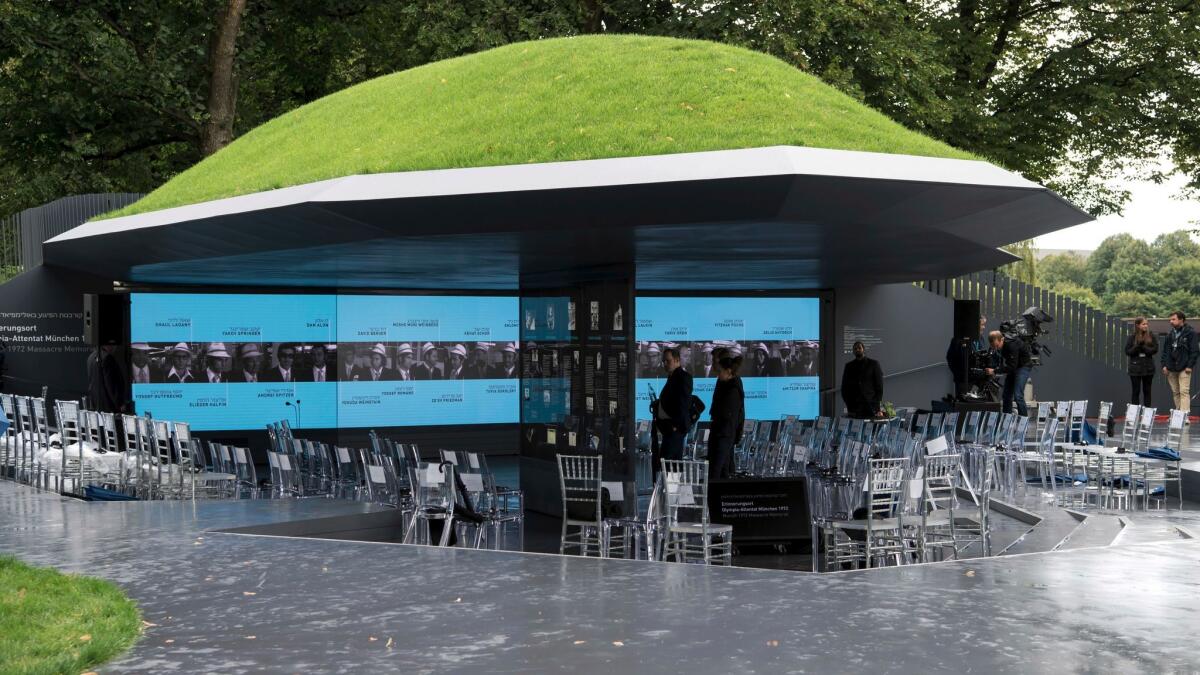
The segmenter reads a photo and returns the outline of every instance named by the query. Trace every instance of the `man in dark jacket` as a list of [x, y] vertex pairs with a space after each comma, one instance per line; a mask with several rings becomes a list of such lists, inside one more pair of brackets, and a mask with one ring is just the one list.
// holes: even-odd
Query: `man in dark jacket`
[[[677, 347], [669, 347], [662, 350], [661, 362], [668, 375], [667, 381], [660, 393], [657, 412], [657, 426], [662, 435], [660, 450], [660, 457], [671, 460], [682, 460], [685, 441], [691, 424], [691, 401], [693, 393], [693, 377], [681, 367], [680, 354]], [[653, 459], [655, 476], [661, 468], [658, 456]]]
[[879, 363], [865, 355], [865, 345], [861, 342], [855, 342], [853, 346], [854, 359], [844, 366], [841, 384], [842, 397], [851, 418], [870, 419], [879, 415], [883, 392], [882, 372]]
[[[1025, 399], [1024, 390], [1032, 369], [1032, 352], [1030, 347], [1018, 337], [1007, 338], [999, 331], [992, 331], [989, 335], [989, 345], [1001, 355], [999, 372], [1006, 374], [1003, 389], [1003, 412], [1011, 413], [1015, 399], [1018, 415], [1029, 416]], [[995, 374], [995, 369], [989, 369], [988, 375]]]
[[1181, 311], [1171, 312], [1170, 318], [1171, 330], [1167, 333], [1163, 347], [1161, 360], [1163, 372], [1166, 376], [1174, 398], [1174, 408], [1190, 413], [1191, 406], [1190, 385], [1192, 373], [1200, 353], [1197, 343], [1197, 336], [1194, 330], [1186, 321], [1186, 317]]
[[114, 413], [126, 412], [125, 397], [126, 384], [124, 374], [114, 355], [115, 343], [110, 341], [100, 347], [90, 355], [87, 363], [89, 380], [89, 401], [93, 410]]

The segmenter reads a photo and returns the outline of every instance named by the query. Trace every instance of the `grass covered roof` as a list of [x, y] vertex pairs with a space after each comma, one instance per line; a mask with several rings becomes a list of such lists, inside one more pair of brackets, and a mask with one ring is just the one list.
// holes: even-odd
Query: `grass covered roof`
[[145, 198], [108, 216], [127, 215], [357, 174], [579, 160], [786, 145], [968, 159], [975, 157], [909, 129], [779, 59], [746, 49], [704, 41], [614, 35], [576, 37], [519, 43], [426, 65], [364, 82], [290, 111], [244, 134], [230, 145], [168, 181]]

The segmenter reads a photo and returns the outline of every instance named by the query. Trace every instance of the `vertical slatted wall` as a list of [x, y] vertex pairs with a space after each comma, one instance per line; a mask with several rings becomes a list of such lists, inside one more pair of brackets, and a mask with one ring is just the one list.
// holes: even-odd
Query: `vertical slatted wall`
[[1109, 366], [1120, 369], [1125, 368], [1125, 357], [1120, 348], [1128, 327], [1123, 321], [1069, 298], [1016, 280], [997, 272], [986, 271], [974, 273], [952, 279], [923, 281], [916, 284], [935, 294], [952, 299], [980, 301], [981, 310], [991, 325], [997, 325], [1001, 321], [1018, 318], [1028, 307], [1038, 306], [1054, 317], [1054, 322], [1045, 326], [1050, 331], [1046, 339], [1052, 347], [1067, 349]]

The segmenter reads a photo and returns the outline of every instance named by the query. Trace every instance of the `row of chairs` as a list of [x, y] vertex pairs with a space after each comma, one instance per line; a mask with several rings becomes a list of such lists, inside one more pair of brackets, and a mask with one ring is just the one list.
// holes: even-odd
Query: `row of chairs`
[[629, 514], [624, 513], [624, 483], [603, 481], [602, 456], [559, 455], [557, 458], [563, 509], [560, 554], [576, 553], [583, 556], [620, 557], [673, 562], [732, 565], [732, 525], [712, 523], [708, 506], [708, 462], [701, 460], [661, 460], [661, 469], [643, 512], [636, 498]]
[[435, 461], [425, 461], [417, 444], [404, 444], [370, 432], [368, 448], [349, 448], [295, 437], [286, 421], [267, 427], [271, 445], [268, 455], [271, 477], [268, 489], [273, 497], [324, 497], [354, 499], [401, 510], [404, 526], [401, 535], [404, 542], [447, 545], [452, 534], [461, 542], [474, 547], [505, 548], [509, 531], [515, 528], [518, 551], [523, 547], [524, 525], [524, 495], [519, 489], [499, 485], [482, 452], [439, 450]]
[[60, 400], [53, 402], [54, 420], [52, 425], [45, 398], [0, 394], [0, 402], [6, 427], [0, 452], [0, 472], [6, 477], [44, 489], [83, 496], [89, 487], [102, 488], [120, 495], [145, 499], [178, 499], [225, 495], [237, 481], [236, 474], [209, 470], [204, 455], [186, 423], [86, 410], [78, 401]]

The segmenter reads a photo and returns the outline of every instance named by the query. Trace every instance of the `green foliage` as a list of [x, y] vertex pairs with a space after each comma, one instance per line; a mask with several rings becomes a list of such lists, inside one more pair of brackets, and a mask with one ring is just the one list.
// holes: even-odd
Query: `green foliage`
[[[707, 39], [763, 51], [823, 80], [913, 129], [1047, 183], [1094, 214], [1119, 209], [1127, 195], [1116, 183], [1120, 178], [1162, 179], [1157, 160], [1167, 154], [1194, 188], [1200, 187], [1200, 6], [1193, 0], [1143, 0], [1136, 2], [977, 0], [954, 2], [779, 0], [397, 0], [260, 0], [249, 3], [237, 44], [237, 135], [296, 107], [374, 77], [518, 41], [603, 32]], [[85, 191], [148, 191], [201, 159], [199, 139], [208, 87], [205, 57], [218, 2], [211, 0], [146, 3], [95, 0], [85, 3], [6, 0], [0, 12], [0, 215], [71, 193]]]
[[1072, 282], [1068, 280], [1061, 280], [1054, 283], [1043, 283], [1042, 286], [1060, 295], [1068, 297], [1094, 308], [1102, 308], [1104, 306], [1099, 297], [1089, 288], [1077, 283]]
[[1117, 292], [1106, 308], [1108, 314], [1121, 318], [1131, 318], [1139, 316], [1153, 316], [1158, 313], [1149, 308], [1155, 308], [1161, 304], [1161, 298], [1153, 294], [1126, 290]]
[[117, 214], [136, 213], [348, 175], [411, 170], [502, 165], [782, 145], [790, 145], [960, 158], [971, 156], [909, 130], [818, 80], [768, 55], [717, 43], [637, 36], [583, 36], [510, 45], [377, 78], [313, 102], [258, 127]]
[[1135, 316], [1164, 317], [1173, 311], [1183, 311], [1190, 316], [1200, 314], [1200, 247], [1186, 229], [1159, 236], [1151, 245], [1126, 233], [1108, 237], [1084, 263], [1076, 256], [1065, 254], [1049, 256], [1039, 263], [1039, 284], [1113, 315], [1126, 318]]
[[[1086, 280], [1086, 262], [1083, 257], [1073, 253], [1062, 253], [1048, 256], [1037, 262], [1037, 268], [1038, 284], [1046, 288], [1069, 287], [1085, 288]], [[1088, 287], [1087, 292], [1095, 297], [1094, 293]]]
[[141, 628], [139, 610], [113, 583], [75, 575], [64, 575], [54, 570], [33, 568], [10, 557], [0, 557], [0, 670], [6, 673], [48, 674], [84, 672], [128, 649], [138, 637]]
[[1104, 294], [1108, 271], [1112, 266], [1118, 253], [1127, 245], [1136, 240], [1126, 232], [1106, 238], [1089, 257], [1086, 264], [1086, 285], [1098, 294]]
[[1027, 284], [1033, 285], [1038, 282], [1038, 263], [1036, 259], [1036, 252], [1031, 239], [1002, 247], [1007, 252], [1021, 258], [1021, 260], [1002, 267], [1000, 271], [1012, 278]]

